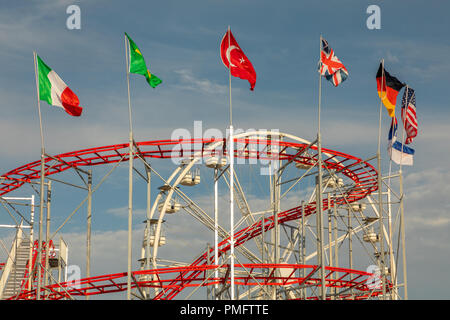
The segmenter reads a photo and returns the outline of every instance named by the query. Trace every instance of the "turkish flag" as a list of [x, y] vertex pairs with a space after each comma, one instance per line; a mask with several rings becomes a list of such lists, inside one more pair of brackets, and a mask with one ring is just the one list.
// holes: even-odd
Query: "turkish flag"
[[224, 36], [221, 42], [220, 49], [220, 53], [222, 61], [226, 67], [230, 69], [231, 75], [239, 78], [248, 80], [250, 84], [250, 90], [253, 90], [256, 82], [256, 73], [250, 61], [246, 56], [240, 47], [229, 29]]

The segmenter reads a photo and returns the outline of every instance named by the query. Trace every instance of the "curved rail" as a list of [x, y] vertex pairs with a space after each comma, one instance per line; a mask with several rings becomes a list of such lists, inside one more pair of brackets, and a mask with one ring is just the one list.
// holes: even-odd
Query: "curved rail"
[[[236, 272], [235, 283], [242, 286], [271, 286], [275, 285], [287, 287], [294, 285], [305, 287], [320, 286], [321, 280], [318, 271], [320, 267], [316, 265], [286, 264], [235, 264]], [[157, 287], [164, 291], [180, 287], [212, 286], [212, 285], [230, 283], [229, 277], [225, 276], [216, 278], [211, 276], [218, 267], [217, 265], [203, 265], [201, 266], [190, 266], [166, 268], [137, 271], [133, 271], [133, 278], [138, 279], [148, 275], [146, 280], [134, 281], [131, 287], [141, 289], [152, 287]], [[79, 296], [88, 296], [101, 294], [122, 292], [127, 290], [127, 272], [119, 273], [86, 278], [75, 281], [49, 285], [41, 289], [41, 295], [45, 295], [46, 299], [53, 300], [72, 298]], [[343, 268], [325, 267], [326, 273], [325, 283], [328, 288], [334, 288], [337, 292], [335, 296], [340, 299], [364, 299], [370, 297], [375, 297], [382, 294], [380, 287], [372, 287], [373, 274], [362, 271]], [[171, 279], [187, 271], [195, 271], [200, 275], [194, 280], [185, 279], [185, 283], [174, 285]], [[36, 289], [9, 298], [9, 300], [22, 299], [36, 299]], [[220, 267], [225, 275], [231, 265], [224, 265]], [[298, 276], [300, 270], [305, 270], [306, 277]], [[264, 270], [271, 269], [271, 274], [264, 275]], [[351, 295], [348, 292], [351, 288], [355, 293]], [[159, 280], [154, 280], [154, 275], [158, 276]], [[276, 274], [275, 270], [282, 270]]]
[[[323, 210], [338, 205], [354, 202], [364, 198], [377, 189], [377, 172], [372, 165], [356, 157], [330, 149], [322, 148], [323, 160], [323, 167], [346, 176], [351, 182], [345, 189], [343, 193], [335, 198], [329, 204], [327, 199], [323, 199]], [[135, 143], [138, 152], [135, 157], [168, 159], [172, 158], [207, 157], [219, 154], [227, 155], [227, 139], [186, 139], [184, 140], [163, 140], [139, 142]], [[303, 154], [299, 155], [299, 151], [308, 147], [308, 142], [295, 142], [247, 137], [235, 138], [235, 146], [242, 145], [242, 150], [235, 149], [234, 158], [269, 160], [274, 158], [311, 165], [317, 162], [317, 148], [314, 144], [309, 148], [316, 154]], [[74, 151], [53, 156], [45, 156], [45, 166], [46, 176], [56, 174], [73, 168], [114, 163], [121, 161], [128, 161], [128, 143], [120, 144]], [[188, 267], [178, 271], [176, 278], [170, 280], [154, 299], [172, 299], [182, 290], [198, 280], [207, 264], [207, 258], [208, 252], [205, 252]], [[10, 171], [0, 177], [0, 197], [36, 179], [40, 179], [40, 161], [35, 161]], [[234, 236], [236, 247], [245, 242], [261, 234], [263, 227], [266, 232], [275, 226], [274, 216], [264, 219], [264, 225], [259, 221], [250, 226], [239, 231]], [[315, 213], [316, 207], [315, 201], [304, 206], [305, 212], [301, 211], [301, 206], [278, 213], [278, 223], [282, 223], [300, 218]], [[219, 255], [225, 254], [230, 248], [228, 238], [219, 243]], [[213, 143], [220, 142], [221, 150], [207, 148]], [[277, 145], [276, 153], [270, 150], [259, 146]], [[96, 290], [97, 294], [106, 293], [101, 290]], [[162, 268], [152, 272], [164, 272]], [[159, 286], [164, 287], [160, 281]], [[88, 280], [94, 281], [95, 277]]]

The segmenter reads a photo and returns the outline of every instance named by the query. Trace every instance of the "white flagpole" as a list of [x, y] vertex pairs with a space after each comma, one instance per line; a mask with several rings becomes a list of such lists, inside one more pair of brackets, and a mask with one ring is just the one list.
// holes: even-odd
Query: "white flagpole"
[[399, 176], [400, 198], [401, 196], [400, 203], [401, 236], [402, 240], [402, 258], [403, 270], [404, 292], [404, 296], [405, 300], [408, 300], [407, 283], [407, 270], [406, 263], [405, 240], [405, 235], [404, 204], [403, 184], [402, 169], [402, 164], [403, 150], [405, 130], [405, 126], [409, 102], [408, 98], [409, 88], [408, 84], [405, 89], [406, 99], [405, 104], [405, 112], [403, 121], [402, 140], [402, 149], [400, 165], [399, 170]]
[[[318, 244], [317, 248], [318, 252], [318, 261], [320, 266], [321, 272], [321, 289], [320, 294], [322, 300], [325, 300], [326, 296], [324, 261], [323, 240], [323, 224], [322, 209], [323, 205], [322, 201], [322, 162], [321, 131], [320, 123], [321, 117], [321, 90], [322, 76], [319, 69], [319, 86], [318, 109], [318, 130], [317, 135], [318, 157], [318, 165], [317, 192], [316, 215], [316, 219], [318, 226]], [[322, 35], [320, 35], [320, 45], [319, 50], [320, 61], [321, 63], [322, 43]]]
[[[381, 93], [380, 101], [379, 114], [379, 120], [378, 141], [377, 156], [378, 176], [377, 180], [378, 186], [379, 222], [380, 251], [380, 258], [381, 256], [380, 265], [382, 292], [383, 294], [382, 299], [385, 300], [385, 290], [386, 292], [385, 283], [385, 272], [384, 251], [383, 222], [383, 217], [382, 194], [381, 157], [381, 130], [382, 110], [382, 106], [383, 92], [385, 77], [384, 62], [383, 58], [381, 62], [382, 66]], [[386, 95], [387, 93], [387, 87], [386, 89]]]
[[129, 59], [128, 50], [129, 42], [125, 34], [125, 47], [126, 69], [128, 96], [129, 125], [130, 129], [129, 134], [129, 186], [128, 209], [128, 255], [127, 278], [127, 299], [131, 301], [131, 280], [132, 258], [132, 214], [133, 192], [133, 139], [132, 120], [131, 103], [130, 94], [129, 71]]
[[37, 300], [40, 300], [41, 282], [41, 259], [42, 243], [41, 243], [43, 235], [42, 225], [43, 221], [44, 192], [45, 161], [45, 153], [43, 132], [42, 119], [40, 105], [40, 101], [39, 94], [40, 96], [39, 87], [39, 81], [37, 61], [37, 56], [36, 52], [33, 52], [34, 60], [35, 76], [37, 95], [37, 100], [39, 119], [40, 126], [41, 146], [41, 160], [40, 199], [39, 227], [38, 252], [38, 264], [37, 262], [38, 270], [37, 297]]
[[[234, 249], [234, 189], [234, 145], [233, 136], [232, 113], [232, 105], [231, 82], [231, 61], [229, 61], [229, 104], [230, 115], [229, 150], [229, 158], [230, 166], [229, 164], [230, 176], [230, 257], [231, 289], [231, 300], [235, 300], [235, 270], [234, 266], [235, 262]], [[231, 35], [230, 26], [228, 26], [228, 47], [230, 47]]]

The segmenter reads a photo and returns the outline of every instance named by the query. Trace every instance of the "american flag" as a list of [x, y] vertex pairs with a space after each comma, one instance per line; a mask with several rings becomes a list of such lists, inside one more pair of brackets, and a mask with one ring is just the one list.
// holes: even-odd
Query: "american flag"
[[320, 74], [333, 83], [336, 87], [348, 77], [348, 71], [338, 58], [334, 55], [334, 51], [329, 47], [328, 42], [324, 39], [322, 39], [321, 62], [320, 60], [319, 70]]
[[405, 140], [405, 144], [410, 144], [413, 140], [413, 138], [417, 136], [418, 128], [417, 118], [416, 113], [416, 106], [415, 91], [408, 87], [406, 87], [403, 95], [402, 102], [402, 109], [401, 116], [407, 136]]

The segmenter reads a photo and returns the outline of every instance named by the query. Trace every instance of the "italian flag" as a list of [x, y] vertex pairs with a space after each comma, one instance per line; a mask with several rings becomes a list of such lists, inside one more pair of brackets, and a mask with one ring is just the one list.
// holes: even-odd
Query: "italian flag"
[[63, 108], [67, 113], [73, 116], [80, 116], [82, 112], [82, 107], [79, 106], [79, 100], [77, 96], [55, 72], [43, 62], [41, 58], [37, 56], [38, 71], [39, 77], [39, 99], [45, 101], [51, 105]]

